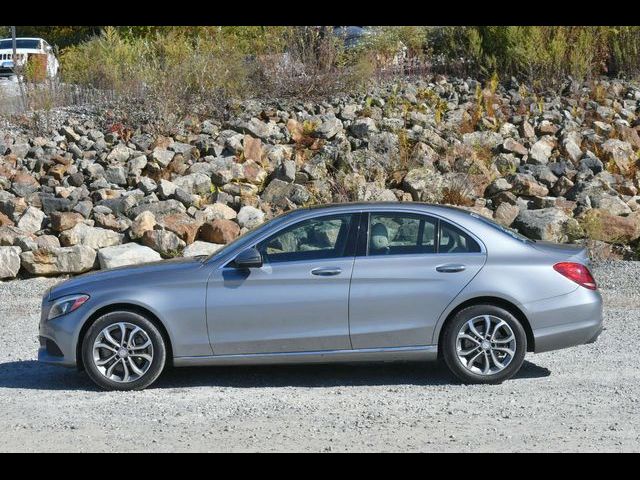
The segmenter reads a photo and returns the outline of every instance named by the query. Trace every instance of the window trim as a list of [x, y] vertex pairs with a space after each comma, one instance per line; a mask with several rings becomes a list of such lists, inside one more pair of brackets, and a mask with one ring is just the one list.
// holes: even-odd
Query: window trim
[[[256, 248], [259, 244], [268, 239], [281, 233], [290, 228], [295, 228], [296, 225], [311, 220], [319, 220], [328, 217], [350, 216], [352, 217], [347, 234], [347, 242], [344, 255], [339, 257], [331, 257], [317, 260], [326, 260], [329, 261], [338, 259], [355, 258], [357, 248], [356, 243], [358, 237], [362, 211], [348, 211], [346, 212], [334, 212], [316, 216], [306, 216], [295, 221], [288, 222], [275, 231], [265, 232], [265, 234], [246, 245], [220, 264], [220, 269], [233, 268], [232, 264], [238, 253], [250, 248]], [[298, 262], [307, 262], [316, 260], [300, 259], [301, 260], [293, 260], [264, 264], [268, 266], [290, 264]]]
[[[356, 252], [356, 257], [362, 258], [395, 257], [400, 256], [423, 255], [452, 255], [449, 253], [440, 252], [440, 241], [442, 224], [445, 222], [457, 228], [476, 242], [480, 249], [478, 252], [459, 252], [455, 255], [486, 255], [486, 249], [484, 243], [474, 234], [462, 226], [455, 222], [430, 212], [426, 213], [413, 210], [372, 210], [362, 212], [360, 228], [361, 232], [358, 238], [358, 244]], [[402, 215], [404, 214], [415, 215], [431, 219], [436, 224], [435, 249], [434, 253], [414, 253], [410, 254], [402, 253], [398, 253], [386, 255], [369, 255], [371, 214], [392, 215]]]

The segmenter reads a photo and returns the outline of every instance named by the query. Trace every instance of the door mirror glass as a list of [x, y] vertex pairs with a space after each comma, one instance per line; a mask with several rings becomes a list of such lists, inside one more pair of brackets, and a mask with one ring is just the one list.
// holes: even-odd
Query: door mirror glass
[[263, 263], [262, 255], [260, 253], [255, 247], [253, 247], [243, 251], [237, 255], [233, 262], [233, 266], [237, 268], [258, 268], [262, 267]]

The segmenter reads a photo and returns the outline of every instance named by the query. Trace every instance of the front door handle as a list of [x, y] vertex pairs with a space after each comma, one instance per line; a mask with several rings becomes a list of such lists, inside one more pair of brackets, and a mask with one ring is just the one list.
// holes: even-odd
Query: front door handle
[[319, 267], [321, 268], [316, 268], [311, 271], [311, 274], [318, 276], [334, 276], [339, 274], [343, 271], [339, 268], [335, 267]]
[[441, 265], [436, 267], [437, 272], [448, 273], [454, 273], [463, 271], [466, 269], [465, 265], [457, 264], [448, 264], [444, 265]]

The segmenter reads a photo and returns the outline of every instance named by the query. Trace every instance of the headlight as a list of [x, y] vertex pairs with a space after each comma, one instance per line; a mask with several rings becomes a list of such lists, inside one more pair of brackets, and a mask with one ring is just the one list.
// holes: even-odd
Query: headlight
[[55, 301], [49, 312], [48, 316], [48, 320], [50, 320], [74, 311], [84, 304], [90, 297], [87, 295], [81, 294], [83, 295], [75, 295], [63, 297]]

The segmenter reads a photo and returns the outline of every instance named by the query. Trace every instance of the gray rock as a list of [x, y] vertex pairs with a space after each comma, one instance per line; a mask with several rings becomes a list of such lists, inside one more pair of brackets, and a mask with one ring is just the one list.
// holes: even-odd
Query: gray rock
[[322, 115], [313, 119], [319, 123], [319, 125], [316, 129], [313, 135], [321, 138], [328, 139], [332, 139], [337, 134], [342, 131], [343, 127], [342, 122], [332, 114], [325, 114], [327, 115]]
[[151, 155], [152, 160], [156, 161], [162, 168], [167, 167], [175, 155], [175, 152], [168, 150], [162, 148], [156, 147], [153, 151]]
[[265, 202], [280, 206], [287, 206], [287, 200], [290, 200], [294, 203], [299, 205], [304, 203], [309, 200], [310, 195], [307, 189], [301, 185], [288, 183], [274, 178], [265, 189], [262, 195], [262, 200]]
[[109, 161], [115, 161], [121, 163], [126, 162], [130, 157], [133, 152], [134, 151], [125, 145], [119, 144], [113, 148], [106, 158]]
[[16, 246], [0, 246], [0, 279], [15, 278], [20, 269], [21, 263], [20, 255], [21, 251], [21, 248]]
[[558, 208], [546, 208], [535, 210], [521, 210], [513, 223], [513, 227], [517, 228], [521, 233], [533, 239], [555, 242], [564, 242], [568, 240], [571, 227], [577, 225], [576, 221], [568, 216], [564, 211]]
[[223, 244], [217, 244], [198, 240], [191, 244], [186, 247], [183, 251], [182, 255], [185, 257], [209, 256], [216, 252], [224, 246]]
[[181, 189], [190, 194], [210, 194], [212, 185], [211, 179], [209, 176], [202, 173], [194, 173], [192, 174], [178, 177], [173, 180], [173, 183], [176, 187]]
[[369, 134], [378, 130], [375, 121], [371, 118], [367, 117], [363, 117], [358, 119], [353, 122], [349, 128], [350, 133], [355, 137], [360, 139], [367, 138]]
[[62, 245], [67, 247], [77, 245], [87, 246], [96, 250], [102, 248], [115, 245], [122, 243], [123, 236], [115, 231], [96, 227], [89, 226], [83, 223], [79, 223], [72, 228], [61, 233], [60, 236], [60, 241]]
[[383, 188], [378, 185], [374, 183], [369, 183], [365, 185], [362, 200], [368, 202], [370, 201], [375, 202], [381, 201], [392, 202], [398, 201], [398, 199], [394, 193], [390, 189]]
[[149, 211], [157, 217], [159, 217], [176, 213], [181, 213], [186, 211], [185, 205], [174, 199], [169, 199], [169, 200], [140, 204], [127, 212], [128, 218], [134, 218], [144, 211]]
[[92, 269], [94, 266], [96, 258], [96, 251], [89, 247], [81, 245], [77, 245], [72, 247], [64, 247], [23, 252], [20, 256], [22, 265], [29, 273], [37, 275], [49, 275], [72, 274], [83, 273]]
[[42, 229], [43, 223], [45, 218], [45, 214], [40, 210], [34, 207], [29, 207], [23, 214], [17, 224], [17, 226], [19, 229], [29, 233], [35, 233]]
[[552, 142], [544, 138], [534, 143], [530, 150], [529, 161], [532, 163], [545, 164], [549, 162], [549, 159], [553, 150], [554, 146]]
[[102, 248], [98, 252], [98, 259], [100, 264], [100, 268], [105, 269], [129, 265], [139, 264], [158, 261], [162, 258], [159, 253], [148, 247], [133, 243], [126, 244]]
[[442, 192], [443, 184], [442, 176], [431, 168], [427, 167], [414, 169], [409, 171], [404, 178], [403, 183], [404, 189], [410, 193], [414, 201], [420, 201], [433, 202], [439, 200]]
[[485, 196], [492, 196], [502, 192], [510, 190], [512, 186], [505, 178], [499, 177], [492, 182], [488, 185], [485, 191]]
[[250, 229], [255, 227], [259, 225], [264, 222], [265, 213], [260, 210], [254, 207], [250, 206], [245, 206], [240, 209], [237, 215], [237, 221], [240, 227]]
[[173, 232], [165, 230], [151, 230], [144, 233], [142, 237], [142, 240], [145, 245], [160, 253], [164, 257], [173, 257], [179, 254], [185, 247], [186, 243]]
[[503, 143], [503, 137], [499, 133], [490, 131], [477, 131], [479, 132], [474, 132], [463, 134], [462, 140], [464, 144], [473, 147], [479, 146], [494, 149]]

